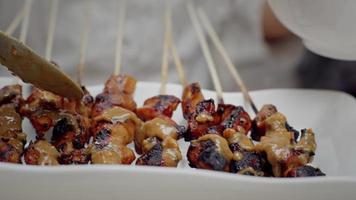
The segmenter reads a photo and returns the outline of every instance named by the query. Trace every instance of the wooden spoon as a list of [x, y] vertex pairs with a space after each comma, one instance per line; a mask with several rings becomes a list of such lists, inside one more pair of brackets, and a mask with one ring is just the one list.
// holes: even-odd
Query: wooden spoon
[[33, 84], [35, 86], [40, 88], [54, 93], [61, 96], [71, 98], [76, 98], [80, 99], [83, 95], [83, 92], [80, 86], [72, 80], [54, 64], [46, 60], [37, 54], [27, 46], [20, 42], [16, 39], [0, 31], [0, 63], [8, 68], [12, 72], [23, 80], [24, 82]]

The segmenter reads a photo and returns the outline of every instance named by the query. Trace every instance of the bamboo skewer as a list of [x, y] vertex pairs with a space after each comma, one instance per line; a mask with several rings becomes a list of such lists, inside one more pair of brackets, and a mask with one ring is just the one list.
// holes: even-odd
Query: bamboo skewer
[[206, 30], [214, 45], [215, 46], [222, 57], [228, 69], [232, 75], [244, 96], [245, 100], [249, 103], [253, 110], [256, 115], [258, 111], [250, 95], [249, 94], [248, 90], [239, 73], [236, 67], [233, 63], [222, 43], [217, 33], [214, 29], [206, 14], [203, 10], [202, 8], [197, 8], [197, 13], [201, 21], [203, 26]]
[[222, 103], [223, 101], [222, 89], [219, 78], [217, 74], [216, 67], [214, 62], [212, 58], [211, 52], [210, 52], [208, 44], [204, 35], [203, 30], [198, 20], [197, 14], [193, 5], [191, 1], [187, 1], [187, 9], [197, 36], [203, 52], [205, 58], [208, 65], [208, 67], [210, 74], [212, 78], [214, 87], [217, 94], [217, 98], [219, 103]]
[[171, 30], [171, 47], [173, 59], [176, 67], [176, 69], [178, 73], [181, 84], [184, 86], [188, 85], [188, 82], [187, 82], [185, 70], [177, 50], [176, 45], [174, 41], [173, 34]]
[[32, 4], [33, 1], [31, 0], [26, 0], [24, 8], [24, 18], [22, 22], [20, 35], [19, 40], [24, 43], [26, 43], [26, 41], [28, 30], [30, 16]]
[[166, 86], [168, 78], [169, 54], [169, 50], [171, 46], [171, 37], [170, 39], [171, 33], [170, 34], [171, 28], [171, 23], [169, 19], [171, 18], [171, 11], [170, 4], [168, 1], [165, 8], [164, 19], [164, 36], [163, 51], [162, 56], [161, 75], [161, 81], [160, 94], [162, 95], [166, 94]]
[[[32, 5], [32, 0], [26, 0], [25, 4], [23, 8], [23, 18], [21, 26], [20, 35], [20, 36], [19, 40], [24, 43], [26, 43], [27, 35], [29, 27], [29, 21]], [[19, 78], [17, 78], [17, 84], [23, 84], [22, 80]], [[14, 26], [14, 31], [17, 27]], [[18, 26], [19, 24], [15, 25]], [[17, 18], [17, 17], [18, 16], [14, 17]], [[14, 20], [16, 20], [15, 18]]]
[[83, 31], [81, 35], [80, 55], [80, 58], [79, 63], [77, 67], [77, 81], [79, 85], [82, 85], [83, 72], [84, 70], [85, 60], [88, 42], [88, 38], [90, 26], [91, 18], [90, 20], [91, 10], [91, 6], [90, 1], [87, 1], [86, 4], [86, 8], [85, 19], [83, 27]]
[[186, 78], [186, 74], [184, 68], [184, 66], [178, 53], [176, 45], [174, 39], [172, 24], [172, 15], [170, 3], [168, 8], [169, 10], [169, 15], [165, 15], [166, 18], [167, 16], [166, 22], [167, 20], [169, 30], [168, 30], [170, 41], [169, 43], [171, 48], [171, 51], [174, 63], [179, 76], [180, 81], [183, 87], [184, 87], [189, 84]]
[[11, 22], [7, 28], [5, 29], [5, 33], [8, 35], [12, 35], [16, 29], [20, 24], [21, 22], [24, 18], [26, 14], [26, 8], [27, 4], [25, 4], [21, 10], [17, 13], [15, 17]]
[[117, 28], [116, 45], [115, 64], [114, 75], [116, 75], [120, 74], [122, 58], [122, 48], [123, 38], [125, 27], [125, 22], [127, 7], [127, 0], [122, 0], [119, 8], [119, 16]]
[[55, 25], [57, 16], [58, 6], [58, 0], [52, 0], [50, 10], [49, 26], [48, 27], [47, 37], [46, 46], [45, 57], [48, 61], [51, 60], [52, 56], [52, 51], [53, 41], [55, 29]]

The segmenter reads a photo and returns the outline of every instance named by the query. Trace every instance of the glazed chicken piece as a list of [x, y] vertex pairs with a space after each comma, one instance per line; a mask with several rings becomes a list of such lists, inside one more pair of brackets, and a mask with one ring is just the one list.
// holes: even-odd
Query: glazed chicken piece
[[94, 98], [84, 86], [82, 86], [82, 89], [84, 93], [84, 95], [80, 101], [79, 101], [75, 99], [70, 99], [64, 98], [63, 104], [63, 108], [62, 109], [74, 114], [79, 114], [87, 118], [90, 118], [91, 116], [92, 109], [94, 102]]
[[93, 143], [90, 148], [91, 160], [92, 164], [131, 164], [135, 159], [135, 155], [133, 151], [129, 148], [126, 145], [132, 142], [136, 133], [140, 130], [142, 121], [131, 111], [120, 107], [114, 107], [110, 109], [106, 109], [102, 114], [96, 116], [93, 120], [92, 133], [94, 134], [94, 138]]
[[136, 109], [136, 113], [139, 118], [144, 121], [152, 120], [153, 119], [157, 117], [164, 116], [171, 118], [173, 114], [180, 102], [179, 98], [176, 97], [172, 95], [158, 95], [145, 100], [143, 107], [139, 108]]
[[88, 158], [87, 151], [85, 148], [85, 144], [89, 141], [90, 135], [90, 120], [91, 108], [93, 103], [93, 99], [87, 90], [83, 86], [84, 95], [81, 100], [63, 98], [50, 92], [34, 88], [31, 94], [25, 102], [25, 104], [21, 107], [20, 112], [25, 116], [29, 118], [31, 123], [36, 131], [38, 139], [42, 139], [47, 131], [53, 128], [53, 135], [51, 143], [56, 147], [60, 154], [58, 160], [60, 164], [83, 164], [88, 163]]
[[182, 136], [185, 131], [185, 127], [177, 125], [171, 118], [173, 114], [180, 102], [179, 98], [171, 95], [160, 95], [149, 98], [145, 101], [143, 107], [137, 109], [136, 112], [138, 116], [145, 122], [142, 127], [140, 132], [135, 135], [135, 148], [137, 153], [142, 155], [137, 159], [136, 165], [162, 166], [165, 167], [177, 167], [178, 164], [182, 157], [177, 140]]
[[185, 119], [187, 119], [188, 127], [185, 136], [186, 141], [197, 139], [203, 135], [208, 134], [217, 134], [222, 135], [224, 130], [227, 128], [231, 128], [236, 129], [241, 126], [248, 132], [251, 127], [251, 120], [248, 114], [244, 110], [241, 106], [236, 106], [228, 104], [219, 104], [217, 108], [215, 107], [214, 100], [211, 99], [205, 100], [201, 93], [200, 85], [196, 84], [191, 84], [184, 89], [182, 102], [183, 106], [183, 111]]
[[[265, 135], [266, 131], [266, 129], [265, 120], [272, 115], [278, 112], [276, 107], [274, 105], [270, 104], [265, 104], [257, 114], [254, 120], [252, 121], [251, 138], [256, 141], [260, 141], [260, 138]], [[299, 136], [299, 132], [289, 125], [287, 121], [286, 121], [284, 127], [289, 131], [293, 132], [294, 134], [294, 139], [296, 140]]]
[[201, 91], [201, 87], [200, 87], [199, 83], [192, 83], [184, 88], [183, 94], [182, 97], [182, 105], [183, 115], [184, 119], [188, 120], [191, 114], [195, 112], [197, 104], [204, 100], [204, 97]]
[[48, 142], [44, 140], [38, 140], [35, 142], [31, 142], [28, 147], [25, 151], [24, 158], [26, 164], [33, 165], [59, 165], [58, 159], [60, 155], [60, 154], [55, 147]]
[[60, 113], [60, 120], [54, 125], [52, 139], [51, 137], [51, 142], [56, 148], [60, 154], [58, 160], [60, 164], [87, 164], [89, 161], [89, 153], [85, 145], [89, 142], [90, 134], [90, 129], [91, 121], [87, 118], [77, 114], [64, 113]]
[[230, 164], [233, 158], [233, 154], [230, 149], [227, 141], [221, 136], [214, 134], [208, 134], [203, 136], [196, 140], [191, 141], [190, 145], [188, 149], [187, 156], [190, 166], [195, 168], [229, 172]]
[[259, 153], [255, 151], [255, 147], [251, 139], [246, 136], [245, 130], [242, 128], [238, 131], [231, 129], [225, 129], [223, 136], [227, 139], [230, 149], [233, 153], [233, 157], [230, 166], [230, 172], [239, 174], [257, 176], [264, 176], [267, 169], [267, 163], [264, 157]]
[[94, 105], [92, 111], [92, 116], [95, 117], [99, 115], [105, 110], [116, 106], [118, 107], [122, 107], [129, 110], [134, 111], [136, 108], [136, 104], [133, 98], [133, 95], [136, 88], [136, 81], [133, 77], [126, 75], [113, 75], [105, 82], [105, 87], [103, 92], [96, 96]]
[[286, 119], [284, 115], [278, 112], [276, 112], [269, 116], [264, 119], [264, 126], [265, 132], [260, 139], [260, 143], [256, 144], [256, 151], [263, 153], [265, 153], [268, 161], [272, 167], [273, 175], [277, 177], [283, 177], [287, 176], [291, 171], [303, 166], [311, 162], [315, 153], [316, 147], [315, 137], [313, 131], [310, 129], [306, 129], [302, 130], [301, 138], [296, 142], [294, 132], [289, 130], [286, 126]]
[[213, 99], [209, 99], [205, 100], [203, 94], [202, 94], [200, 85], [197, 83], [193, 83], [186, 86], [184, 89], [182, 97], [182, 109], [184, 118], [187, 120], [188, 125], [187, 130], [184, 136], [186, 141], [190, 141], [196, 139], [205, 134], [211, 133], [212, 134], [218, 134], [219, 132], [216, 125], [218, 125], [220, 121], [220, 116], [216, 113], [216, 109], [215, 104]]
[[72, 113], [70, 114], [76, 115], [78, 114], [89, 119], [90, 115], [91, 107], [93, 103], [93, 99], [89, 93], [85, 90], [85, 94], [82, 100], [69, 99], [61, 97], [50, 92], [46, 91], [36, 88], [34, 88], [30, 96], [29, 96], [20, 110], [20, 113], [28, 118], [35, 129], [37, 134], [38, 138], [43, 138], [44, 134], [58, 122], [61, 118], [61, 112]]
[[14, 104], [16, 109], [19, 109], [19, 107], [23, 100], [22, 95], [22, 89], [21, 85], [15, 84], [14, 85], [10, 85], [6, 86], [1, 89], [0, 90], [0, 105], [10, 104]]
[[307, 165], [304, 166], [296, 167], [292, 169], [291, 169], [287, 172], [286, 177], [303, 177], [320, 176], [325, 176], [325, 175], [320, 169]]
[[135, 135], [135, 148], [137, 153], [142, 154], [137, 160], [136, 165], [162, 166], [165, 167], [177, 167], [178, 164], [182, 157], [177, 140], [180, 134], [177, 128], [176, 124], [162, 118], [156, 118], [145, 122], [142, 127], [140, 132]]
[[23, 153], [24, 149], [24, 145], [26, 142], [26, 134], [22, 132], [22, 116], [17, 112], [21, 102], [23, 101], [22, 96], [22, 87], [19, 85], [10, 85], [6, 86], [0, 90], [0, 162], [21, 163], [21, 157]]
[[246, 134], [250, 131], [252, 122], [250, 117], [248, 113], [240, 106], [236, 106], [229, 104], [219, 104], [217, 113], [218, 112], [221, 117], [221, 121], [219, 125], [221, 126], [221, 135], [225, 129], [233, 129], [237, 131], [241, 128], [243, 128], [245, 134]]

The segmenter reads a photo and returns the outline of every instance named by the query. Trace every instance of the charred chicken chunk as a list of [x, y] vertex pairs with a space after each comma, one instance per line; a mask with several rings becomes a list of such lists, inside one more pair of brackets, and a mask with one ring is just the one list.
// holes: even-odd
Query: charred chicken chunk
[[120, 107], [114, 107], [105, 111], [100, 115], [96, 116], [94, 119], [94, 124], [92, 127], [92, 131], [94, 134], [94, 139], [93, 144], [90, 149], [92, 163], [97, 164], [130, 164], [135, 158], [134, 152], [129, 148], [126, 145], [132, 142], [135, 134], [140, 129], [142, 121], [132, 112]]
[[26, 134], [22, 132], [22, 118], [18, 112], [19, 105], [22, 101], [22, 89], [20, 85], [9, 85], [11, 86], [6, 86], [0, 90], [0, 162], [20, 163], [26, 141]]
[[75, 115], [67, 114], [62, 117], [56, 124], [53, 129], [52, 143], [60, 153], [59, 160], [60, 164], [85, 164], [89, 162], [89, 155], [87, 149], [85, 148], [85, 144], [88, 143], [90, 137], [89, 130], [90, 126], [90, 122], [88, 118], [85, 118], [79, 115]]
[[133, 77], [126, 75], [119, 75], [115, 76], [113, 75], [106, 81], [104, 91], [100, 94], [96, 96], [94, 105], [92, 111], [92, 116], [94, 117], [99, 115], [105, 110], [117, 106], [133, 111], [136, 109], [136, 104], [133, 98], [134, 93], [136, 86], [136, 81]]
[[214, 134], [208, 134], [203, 136], [196, 140], [191, 141], [187, 154], [188, 161], [190, 166], [196, 168], [202, 169], [206, 169], [220, 171], [224, 171], [228, 172], [229, 170], [230, 163], [233, 157], [233, 153], [232, 153], [226, 140], [221, 136]]
[[191, 114], [195, 112], [197, 104], [204, 100], [204, 97], [201, 91], [201, 87], [200, 87], [199, 83], [192, 83], [184, 88], [183, 94], [182, 97], [182, 102], [183, 116], [187, 121]]
[[187, 131], [184, 137], [186, 141], [197, 139], [205, 134], [217, 134], [222, 135], [224, 130], [228, 128], [236, 129], [241, 126], [248, 132], [251, 127], [251, 120], [249, 116], [242, 107], [228, 104], [219, 104], [217, 108], [215, 107], [214, 100], [211, 99], [205, 100], [201, 93], [200, 86], [197, 84], [192, 84], [185, 87], [182, 99], [182, 103], [184, 116], [188, 123]]
[[314, 154], [316, 148], [316, 144], [314, 134], [311, 129], [303, 130], [301, 137], [297, 143], [294, 138], [294, 132], [288, 130], [286, 126], [286, 120], [285, 116], [278, 112], [276, 112], [268, 117], [264, 120], [265, 136], [262, 136], [260, 140], [261, 142], [256, 145], [257, 151], [265, 153], [268, 161], [272, 167], [273, 175], [277, 177], [281, 177], [286, 176], [286, 174], [290, 169], [306, 165], [308, 163], [312, 162]]
[[60, 154], [55, 147], [46, 141], [44, 140], [38, 140], [35, 142], [31, 142], [29, 146], [26, 150], [24, 156], [24, 157], [26, 164], [33, 165], [59, 165], [58, 159], [60, 155]]
[[14, 104], [16, 109], [18, 109], [23, 100], [22, 95], [22, 89], [21, 85], [16, 84], [14, 85], [9, 85], [4, 87], [0, 89], [0, 105], [10, 104]]
[[[266, 131], [267, 131], [266, 128], [265, 120], [274, 114], [278, 112], [276, 107], [274, 105], [270, 104], [265, 104], [261, 109], [257, 114], [257, 115], [253, 121], [252, 120], [251, 138], [256, 141], [260, 141], [260, 138], [265, 135]], [[299, 132], [289, 125], [287, 121], [286, 121], [284, 127], [289, 131], [290, 131], [294, 133], [294, 139], [296, 140], [299, 136]]]
[[255, 147], [252, 141], [247, 137], [243, 128], [239, 131], [235, 131], [234, 129], [226, 129], [224, 132], [224, 136], [227, 140], [229, 144], [230, 149], [233, 154], [233, 156], [230, 167], [230, 172], [235, 173], [246, 175], [259, 176], [263, 176], [265, 175], [264, 171], [266, 170], [266, 161], [263, 156], [255, 151]]
[[136, 164], [139, 165], [164, 166], [167, 167], [176, 167], [182, 158], [182, 157], [177, 140], [179, 137], [179, 131], [176, 126], [176, 124], [161, 118], [153, 118], [155, 119], [145, 122], [143, 125], [140, 132], [135, 135], [135, 148], [137, 153], [142, 154], [140, 158], [137, 160]]
[[136, 109], [136, 113], [139, 118], [144, 121], [151, 120], [162, 115], [171, 118], [173, 114], [180, 102], [179, 98], [176, 97], [171, 95], [158, 95], [145, 100], [143, 107]]
[[161, 166], [166, 167], [177, 167], [178, 164], [182, 157], [179, 147], [179, 146], [176, 140], [170, 137], [166, 137], [163, 141], [156, 137], [149, 137], [143, 141], [143, 152], [142, 156], [139, 157], [135, 165]]
[[81, 100], [73, 99], [68, 99], [64, 98], [63, 103], [63, 109], [71, 113], [75, 114], [79, 114], [85, 117], [89, 118], [91, 117], [91, 113], [92, 107], [94, 103], [94, 99], [89, 92], [83, 85], [82, 87], [83, 92], [84, 90], [84, 95]]
[[306, 165], [304, 166], [298, 167], [290, 169], [286, 174], [286, 177], [304, 177], [321, 176], [325, 176], [325, 175], [320, 169], [312, 167], [313, 166]]

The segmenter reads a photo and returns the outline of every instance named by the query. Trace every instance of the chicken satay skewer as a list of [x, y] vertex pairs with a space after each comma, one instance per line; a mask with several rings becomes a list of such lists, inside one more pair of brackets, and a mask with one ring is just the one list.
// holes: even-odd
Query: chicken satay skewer
[[113, 73], [106, 82], [103, 92], [96, 96], [94, 105], [92, 109], [92, 121], [91, 131], [93, 134], [93, 142], [90, 147], [91, 159], [91, 164], [131, 164], [135, 159], [135, 154], [127, 145], [133, 141], [135, 135], [141, 128], [141, 121], [134, 112], [136, 109], [136, 103], [133, 98], [136, 86], [136, 81], [133, 77], [126, 75], [121, 75], [121, 59], [123, 32], [127, 5], [125, 0], [118, 4], [120, 12], [119, 14], [117, 35], [116, 42], [115, 68]]
[[[40, 137], [35, 142], [31, 141], [29, 145], [25, 150], [24, 159], [26, 164], [35, 165], [59, 165], [59, 160], [60, 154], [56, 148], [52, 144]], [[47, 37], [45, 53], [45, 59], [49, 61], [51, 60], [51, 55], [53, 44], [54, 31], [56, 20], [57, 10], [58, 4], [58, 0], [52, 0], [51, 4], [50, 13], [49, 25], [47, 33]], [[46, 93], [53, 95], [48, 92], [35, 88], [33, 88], [33, 92], [37, 90], [39, 96], [33, 96], [36, 98], [44, 98], [42, 92]], [[36, 119], [32, 120], [29, 113], [30, 120], [32, 124], [36, 123]], [[54, 95], [53, 93], [54, 98], [61, 98]], [[29, 100], [33, 94], [36, 94], [36, 92], [30, 95]], [[39, 104], [35, 106], [43, 106]], [[27, 28], [27, 25], [22, 26]], [[28, 24], [28, 19], [27, 22]], [[22, 34], [25, 35], [27, 34]], [[48, 125], [43, 125], [46, 126]]]
[[233, 63], [228, 54], [221, 41], [209, 20], [208, 20], [207, 16], [204, 11], [200, 8], [197, 8], [197, 13], [201, 21], [213, 43], [222, 57], [228, 69], [235, 80], [235, 81], [240, 88], [244, 96], [245, 100], [249, 103], [255, 114], [257, 114], [258, 111], [251, 97], [247, 88], [238, 71], [236, 67]]
[[168, 59], [171, 42], [171, 24], [170, 20], [171, 16], [171, 8], [169, 0], [165, 6], [164, 21], [164, 36], [162, 60], [161, 75], [161, 82], [160, 95], [155, 96], [150, 98], [145, 101], [143, 107], [137, 109], [136, 112], [139, 117], [144, 121], [145, 121], [142, 127], [142, 131], [135, 135], [135, 147], [137, 152], [142, 155], [137, 160], [136, 165], [162, 166], [163, 167], [176, 167], [182, 158], [181, 152], [177, 141], [182, 134], [184, 128], [176, 124], [171, 118], [173, 113], [180, 102], [179, 98], [171, 95], [166, 95], [166, 86], [168, 77], [169, 57]]
[[[209, 169], [221, 171], [229, 171], [237, 173], [246, 174], [259, 175], [263, 174], [262, 164], [262, 160], [260, 155], [253, 151], [253, 145], [252, 141], [248, 139], [246, 135], [252, 125], [249, 117], [242, 107], [222, 103], [222, 98], [218, 106], [217, 111], [211, 115], [217, 118], [216, 122], [206, 124], [209, 128], [203, 131], [207, 132], [195, 140], [191, 141], [187, 154], [191, 166], [198, 168]], [[200, 39], [200, 43], [205, 52], [208, 52], [208, 46], [203, 34], [203, 30], [198, 18], [194, 7], [191, 2], [188, 2], [188, 11], [191, 17], [192, 22], [197, 34]], [[210, 73], [213, 79], [217, 77], [215, 65], [210, 65], [211, 68]], [[205, 53], [206, 60], [213, 60], [210, 53]], [[246, 153], [240, 149], [243, 147], [247, 147], [250, 152]], [[201, 124], [197, 118], [194, 120], [189, 119], [191, 122], [198, 121], [197, 125]], [[240, 148], [232, 148], [235, 146], [239, 146]], [[220, 82], [214, 83], [220, 85]], [[222, 93], [222, 88], [221, 91], [216, 91]], [[255, 166], [257, 162], [259, 165]]]
[[[290, 176], [294, 177], [299, 176], [316, 176], [325, 175], [318, 169], [306, 164], [312, 161], [316, 146], [314, 135], [311, 129], [303, 130], [301, 137], [297, 140], [299, 133], [291, 127], [288, 124], [284, 115], [278, 112], [275, 106], [271, 105], [264, 105], [259, 113], [251, 98], [245, 85], [237, 69], [233, 64], [216, 32], [210, 22], [206, 14], [201, 7], [197, 11], [203, 25], [207, 31], [215, 46], [223, 58], [225, 63], [244, 95], [246, 100], [249, 102], [255, 113], [256, 117], [253, 122], [253, 126], [251, 135], [256, 141], [261, 139], [261, 143], [257, 144], [255, 150], [266, 153], [267, 159], [272, 166], [272, 174], [275, 176]], [[233, 131], [228, 131], [225, 136], [232, 138], [235, 137]], [[252, 154], [248, 151], [247, 157], [255, 157], [255, 153]], [[247, 150], [251, 144], [245, 143]], [[235, 166], [235, 169], [240, 167], [242, 166]], [[280, 126], [275, 126], [275, 124], [280, 124]], [[241, 140], [239, 144], [241, 145]], [[246, 148], [244, 152], [246, 153]]]
[[223, 101], [222, 89], [218, 75], [216, 69], [215, 64], [212, 58], [211, 51], [210, 53], [209, 47], [204, 35], [203, 30], [200, 24], [199, 23], [197, 15], [195, 12], [193, 5], [191, 1], [188, 1], [187, 4], [188, 13], [189, 15], [199, 41], [201, 47], [209, 70], [209, 72], [212, 78], [214, 87], [217, 94], [217, 97], [218, 101], [222, 103]]
[[[23, 100], [22, 97], [22, 88], [20, 84], [16, 84], [3, 87], [0, 91], [0, 122], [1, 126], [0, 133], [0, 162], [21, 163], [21, 157], [24, 151], [24, 147], [26, 142], [26, 134], [22, 132], [22, 117], [19, 111], [20, 105]], [[28, 0], [22, 10], [18, 14], [12, 22], [7, 30], [7, 34], [12, 34], [14, 30], [18, 27], [22, 19], [30, 17], [25, 13], [29, 13], [30, 5]], [[21, 33], [26, 32], [27, 26], [22, 26]], [[26, 39], [22, 38], [23, 42]], [[20, 79], [16, 82], [19, 83]]]

